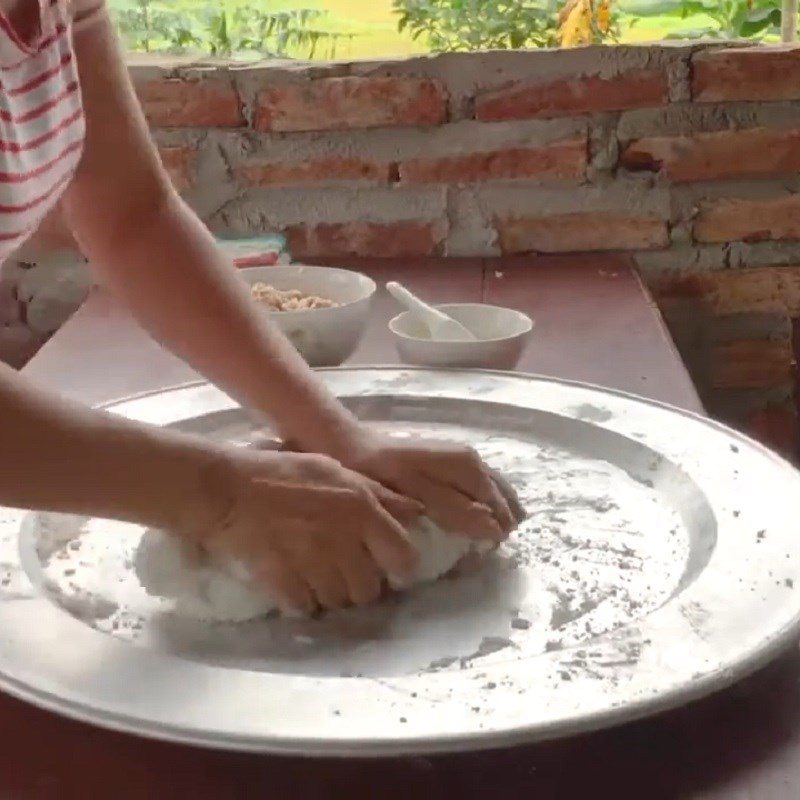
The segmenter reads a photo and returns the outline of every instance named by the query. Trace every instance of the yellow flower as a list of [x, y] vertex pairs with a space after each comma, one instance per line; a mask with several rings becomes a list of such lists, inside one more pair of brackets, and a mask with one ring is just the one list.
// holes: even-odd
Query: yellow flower
[[605, 34], [609, 31], [611, 23], [611, 0], [601, 0], [597, 12], [597, 24], [600, 31]]
[[561, 24], [559, 32], [561, 47], [572, 47], [591, 44], [593, 38], [592, 31], [592, 24], [593, 12], [591, 0], [568, 0], [560, 16]]
[[567, 0], [559, 12], [558, 17], [558, 24], [560, 30], [562, 28], [567, 18], [577, 4], [579, 0]]

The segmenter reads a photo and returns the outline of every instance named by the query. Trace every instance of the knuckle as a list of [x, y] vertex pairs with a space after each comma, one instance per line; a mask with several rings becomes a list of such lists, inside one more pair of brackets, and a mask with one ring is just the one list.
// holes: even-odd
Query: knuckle
[[328, 456], [318, 456], [320, 455], [314, 457], [314, 463], [313, 468], [318, 476], [325, 478], [336, 476], [341, 472], [341, 468], [338, 463]]
[[370, 485], [366, 480], [355, 480], [355, 479], [350, 482], [350, 488], [354, 495], [363, 500], [369, 500], [375, 497], [371, 490]]
[[340, 469], [338, 462], [328, 456], [315, 454], [301, 456], [303, 469], [312, 477], [321, 480], [328, 479], [336, 474]]
[[378, 497], [365, 486], [359, 486], [354, 489], [354, 495], [359, 506], [363, 512], [377, 518], [384, 518], [385, 512]]
[[367, 511], [370, 506], [369, 502], [370, 498], [368, 492], [361, 487], [356, 486], [347, 487], [338, 498], [344, 512], [357, 516], [361, 516]]
[[341, 469], [339, 462], [327, 455], [320, 454], [316, 456], [318, 465], [322, 468], [331, 471], [340, 471]]

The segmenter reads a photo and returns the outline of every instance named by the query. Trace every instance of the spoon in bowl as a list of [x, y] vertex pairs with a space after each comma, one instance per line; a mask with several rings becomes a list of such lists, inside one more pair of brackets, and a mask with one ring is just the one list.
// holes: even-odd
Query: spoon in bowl
[[431, 339], [439, 341], [477, 341], [477, 337], [461, 323], [439, 310], [422, 301], [403, 286], [397, 282], [388, 282], [386, 286], [387, 291], [400, 303], [404, 306], [428, 328]]

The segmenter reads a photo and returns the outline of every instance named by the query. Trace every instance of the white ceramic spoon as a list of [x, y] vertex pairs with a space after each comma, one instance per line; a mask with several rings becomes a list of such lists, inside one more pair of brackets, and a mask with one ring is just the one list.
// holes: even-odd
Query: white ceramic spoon
[[461, 323], [419, 299], [407, 289], [397, 282], [390, 282], [386, 284], [387, 291], [421, 321], [426, 325], [430, 332], [431, 339], [439, 341], [476, 341], [477, 337]]

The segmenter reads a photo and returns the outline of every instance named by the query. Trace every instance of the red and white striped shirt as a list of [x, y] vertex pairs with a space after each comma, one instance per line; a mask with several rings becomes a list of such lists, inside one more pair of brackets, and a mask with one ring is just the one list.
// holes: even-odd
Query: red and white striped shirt
[[81, 95], [72, 42], [72, 24], [83, 24], [99, 11], [101, 0], [34, 0], [40, 7], [40, 31], [34, 41], [24, 41], [6, 15], [0, 14], [0, 263], [30, 235], [56, 203], [75, 171], [81, 156], [85, 132]]

